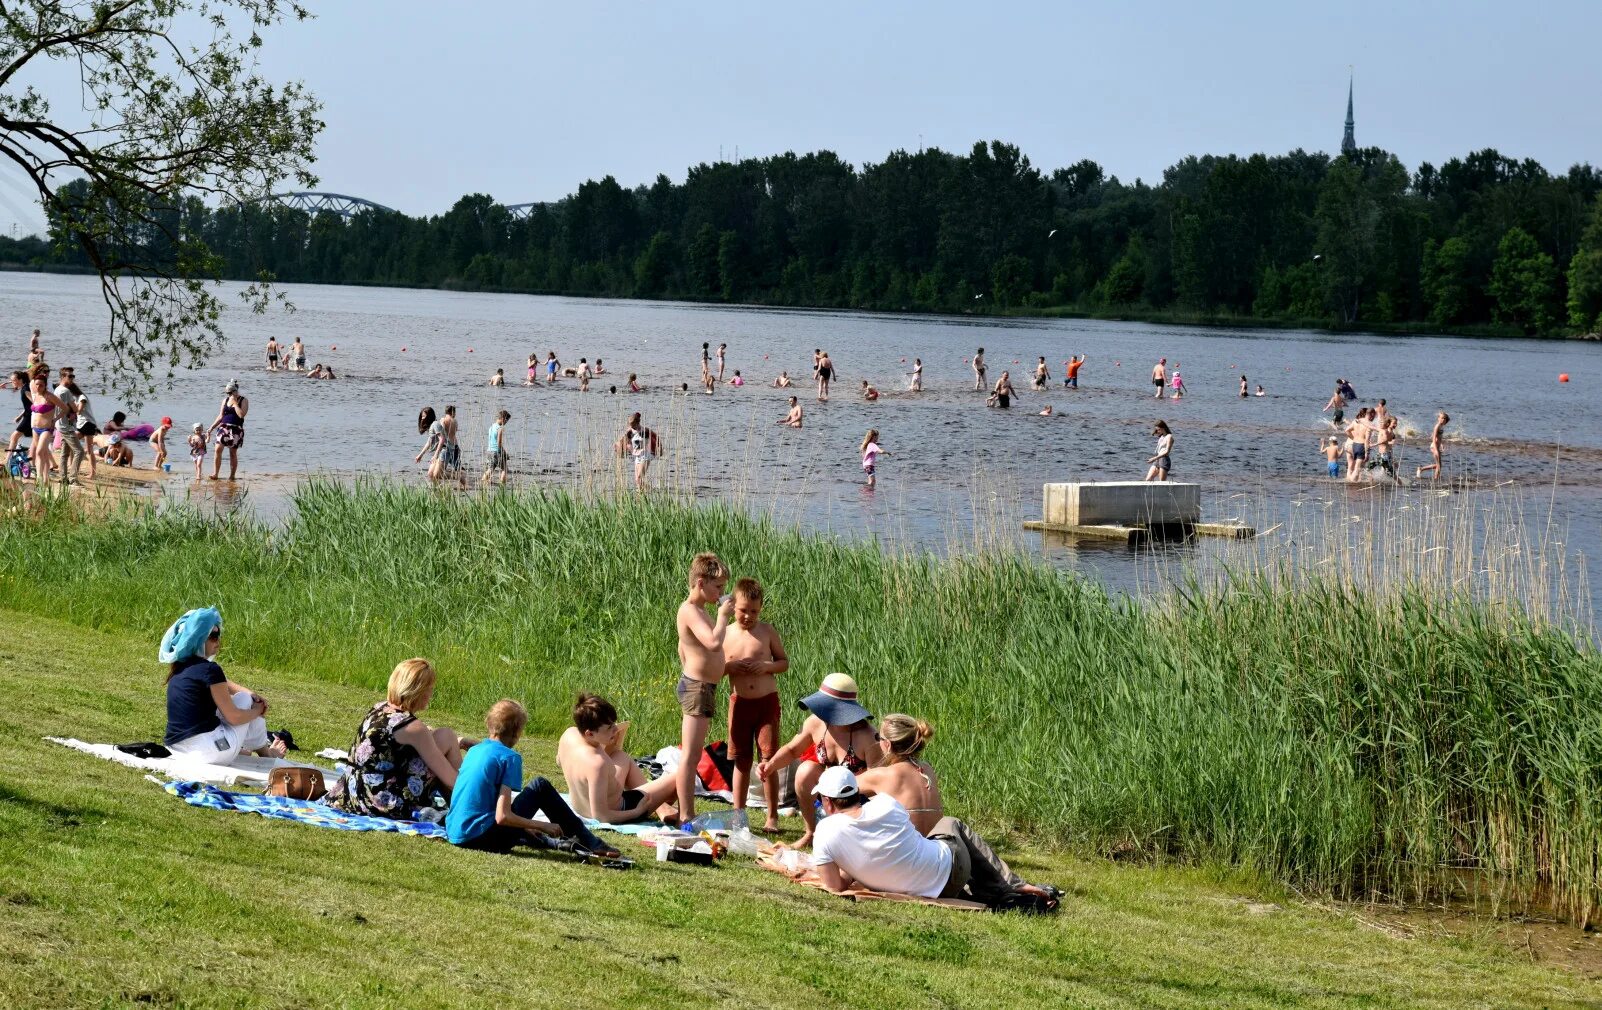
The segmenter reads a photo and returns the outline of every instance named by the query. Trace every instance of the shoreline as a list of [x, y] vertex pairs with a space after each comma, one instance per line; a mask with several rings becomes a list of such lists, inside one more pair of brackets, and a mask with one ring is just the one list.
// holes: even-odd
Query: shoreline
[[[1158, 326], [1271, 331], [1299, 331], [1352, 336], [1372, 335], [1440, 338], [1602, 342], [1602, 332], [1584, 333], [1569, 331], [1531, 335], [1514, 327], [1490, 324], [1445, 329], [1423, 322], [1390, 323], [1373, 321], [1347, 327], [1322, 318], [1285, 319], [1235, 315], [1219, 312], [1145, 308], [1129, 305], [1112, 310], [1082, 305], [1028, 306], [960, 313], [907, 307], [895, 308], [810, 305], [781, 302], [723, 302], [661, 296], [646, 298], [631, 295], [557, 290], [371, 281], [275, 280], [274, 286], [312, 285], [339, 288], [416, 290], [466, 294], [510, 295], [689, 306], [722, 309], [940, 318], [968, 321], [986, 319], [1078, 319], [1149, 324]], [[98, 276], [93, 269], [76, 265], [0, 262], [0, 272]], [[251, 284], [254, 278], [223, 277], [225, 283]]]

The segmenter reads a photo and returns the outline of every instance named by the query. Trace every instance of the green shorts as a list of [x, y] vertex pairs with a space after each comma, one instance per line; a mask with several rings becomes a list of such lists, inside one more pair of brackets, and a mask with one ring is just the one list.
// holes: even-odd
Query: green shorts
[[695, 717], [710, 718], [714, 712], [714, 701], [717, 688], [717, 684], [700, 681], [682, 675], [675, 689], [683, 714]]

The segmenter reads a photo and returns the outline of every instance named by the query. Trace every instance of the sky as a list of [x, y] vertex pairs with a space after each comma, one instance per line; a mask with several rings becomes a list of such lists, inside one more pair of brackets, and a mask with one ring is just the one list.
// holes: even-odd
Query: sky
[[[651, 182], [660, 172], [677, 181], [700, 162], [829, 148], [857, 166], [924, 145], [965, 152], [977, 140], [1001, 139], [1017, 146], [1047, 172], [1089, 157], [1123, 180], [1153, 180], [1184, 155], [1339, 149], [1349, 69], [1355, 76], [1357, 141], [1394, 152], [1411, 168], [1489, 147], [1563, 171], [1576, 162], [1602, 163], [1602, 4], [1596, 0], [1411, 2], [1106, 2], [995, 0], [985, 3], [814, 0], [806, 4], [576, 0], [570, 3], [407, 0], [308, 0], [317, 17], [267, 33], [262, 68], [271, 79], [302, 79], [325, 104], [316, 171], [323, 190], [360, 196], [411, 214], [442, 214], [463, 194], [483, 192], [507, 204], [559, 199], [585, 180], [611, 175], [626, 186]], [[0, 230], [26, 233], [43, 225], [15, 171], [0, 171]], [[38, 84], [62, 108], [76, 105], [78, 89], [58, 73]]]

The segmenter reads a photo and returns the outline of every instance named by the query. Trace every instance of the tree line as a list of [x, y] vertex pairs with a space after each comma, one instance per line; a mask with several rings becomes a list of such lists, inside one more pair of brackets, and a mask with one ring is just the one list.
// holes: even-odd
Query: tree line
[[[197, 199], [149, 214], [158, 225], [126, 236], [126, 261], [161, 260], [174, 235], [201, 237], [229, 278], [294, 282], [358, 283], [885, 310], [1068, 310], [1115, 313], [1168, 312], [1348, 326], [1407, 325], [1438, 329], [1491, 326], [1533, 334], [1602, 330], [1602, 173], [1586, 164], [1554, 176], [1533, 160], [1516, 161], [1489, 149], [1409, 172], [1396, 156], [1374, 147], [1334, 157], [1319, 153], [1186, 158], [1165, 171], [1159, 184], [1125, 183], [1088, 160], [1044, 174], [1015, 145], [977, 142], [967, 154], [898, 151], [859, 170], [828, 151], [693, 166], [681, 184], [665, 176], [629, 190], [608, 176], [517, 218], [486, 194], [463, 196], [447, 213], [427, 218], [368, 209], [347, 219], [261, 202], [209, 208]], [[0, 262], [82, 264], [70, 229], [97, 198], [87, 182], [58, 189], [48, 240], [0, 240]]]

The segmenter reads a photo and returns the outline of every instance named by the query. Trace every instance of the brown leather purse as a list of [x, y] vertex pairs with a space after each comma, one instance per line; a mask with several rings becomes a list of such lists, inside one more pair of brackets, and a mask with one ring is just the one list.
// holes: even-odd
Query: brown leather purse
[[300, 800], [314, 801], [323, 797], [327, 791], [324, 778], [321, 772], [315, 768], [297, 767], [277, 767], [270, 772], [265, 795], [284, 797]]

